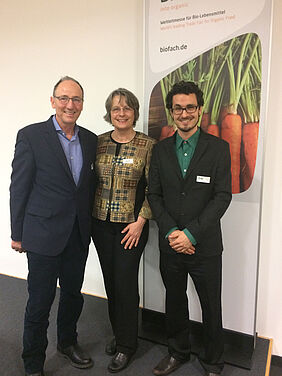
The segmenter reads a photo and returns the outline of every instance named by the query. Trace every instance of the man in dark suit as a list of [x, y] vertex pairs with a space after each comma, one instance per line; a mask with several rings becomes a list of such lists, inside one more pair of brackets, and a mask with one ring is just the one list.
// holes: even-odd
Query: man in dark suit
[[166, 290], [166, 319], [169, 354], [152, 370], [155, 375], [166, 375], [174, 371], [190, 358], [189, 323], [188, 301], [186, 292], [188, 274], [192, 277], [202, 309], [204, 340], [204, 350], [198, 357], [208, 376], [218, 375], [223, 368], [223, 336], [221, 312], [221, 277], [222, 263], [221, 254], [223, 249], [220, 220], [231, 202], [231, 181], [229, 145], [224, 141], [203, 132], [197, 126], [204, 102], [202, 91], [192, 82], [183, 81], [174, 85], [166, 99], [166, 105], [177, 127], [177, 132], [172, 136], [158, 143], [154, 149], [150, 167], [148, 200], [159, 228], [160, 270]]
[[76, 122], [83, 108], [84, 91], [79, 82], [66, 75], [55, 85], [50, 103], [57, 113], [46, 121], [25, 127], [18, 132], [12, 169], [10, 192], [11, 226], [12, 248], [19, 252], [26, 252], [28, 263], [28, 288], [29, 296], [25, 314], [22, 357], [24, 361], [26, 375], [42, 376], [47, 344], [47, 332], [49, 312], [55, 296], [57, 279], [60, 285], [60, 297], [57, 320], [58, 353], [69, 360], [75, 368], [90, 368], [93, 364], [92, 359], [82, 351], [77, 342], [77, 334], [76, 325], [82, 310], [83, 300], [81, 292], [90, 239], [91, 215], [95, 186], [95, 170], [94, 172], [97, 136], [88, 130], [77, 125]]

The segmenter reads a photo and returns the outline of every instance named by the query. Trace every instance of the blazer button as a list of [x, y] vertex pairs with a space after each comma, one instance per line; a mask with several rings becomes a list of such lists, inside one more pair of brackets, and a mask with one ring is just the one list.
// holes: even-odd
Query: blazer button
[[186, 193], [185, 192], [181, 192], [181, 196], [184, 196], [182, 197], [186, 196]]

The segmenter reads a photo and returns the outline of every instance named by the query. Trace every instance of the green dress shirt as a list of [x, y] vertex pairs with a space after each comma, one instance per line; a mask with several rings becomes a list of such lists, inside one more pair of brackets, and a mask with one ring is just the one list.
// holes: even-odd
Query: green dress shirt
[[[191, 137], [186, 140], [182, 139], [178, 132], [176, 134], [176, 153], [179, 164], [182, 173], [183, 179], [185, 176], [197, 145], [200, 133], [199, 128]], [[189, 239], [193, 245], [198, 244], [196, 240], [187, 228], [184, 228], [183, 231]], [[166, 239], [173, 231], [178, 230], [178, 227], [173, 227], [166, 235]]]

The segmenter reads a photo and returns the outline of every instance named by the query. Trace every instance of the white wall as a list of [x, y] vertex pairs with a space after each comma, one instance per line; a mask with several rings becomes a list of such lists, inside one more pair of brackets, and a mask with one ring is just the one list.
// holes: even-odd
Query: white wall
[[[1, 91], [0, 95], [2, 126], [2, 162], [0, 194], [0, 207], [3, 211], [0, 220], [1, 231], [0, 236], [0, 273], [25, 278], [27, 271], [25, 257], [10, 250], [10, 240], [8, 192], [14, 146], [17, 130], [27, 124], [46, 119], [52, 113], [49, 101], [53, 84], [62, 76], [66, 74], [71, 75], [78, 79], [84, 87], [86, 96], [85, 105], [79, 123], [98, 134], [110, 128], [103, 120], [105, 97], [116, 87], [123, 86], [135, 92], [142, 102], [143, 79], [142, 74], [143, 65], [142, 50], [142, 0], [103, 1], [83, 0], [79, 2], [63, 0], [38, 1], [32, 0], [25, 2], [11, 0], [0, 3]], [[280, 0], [274, 0], [274, 25], [267, 136], [265, 152], [265, 169], [259, 277], [259, 289], [257, 330], [259, 334], [274, 338], [274, 354], [282, 356], [282, 335], [281, 320], [282, 314], [281, 281], [282, 260], [281, 256], [282, 202], [282, 156], [280, 145], [282, 141], [281, 122], [279, 111], [282, 101], [281, 47], [282, 43], [279, 24], [282, 13], [282, 4]], [[100, 269], [93, 245], [91, 246], [87, 267], [84, 290], [97, 295], [105, 296]], [[138, 126], [142, 130], [142, 118]]]
[[[120, 86], [130, 89], [140, 98], [142, 98], [142, 1], [124, 0], [120, 2], [106, 0], [99, 2], [88, 0], [77, 1], [65, 0], [38, 1], [32, 0], [25, 2], [12, 0], [0, 3], [0, 26], [1, 70], [0, 68], [2, 123], [2, 160], [0, 206], [3, 211], [0, 220], [1, 227], [0, 240], [1, 247], [0, 260], [0, 272], [6, 274], [25, 278], [27, 273], [25, 254], [18, 254], [10, 249], [9, 209], [8, 205], [9, 197], [8, 191], [15, 140], [18, 129], [30, 123], [47, 119], [53, 111], [49, 101], [53, 86], [61, 76], [69, 75], [78, 79], [84, 87], [85, 93], [84, 109], [78, 123], [99, 134], [112, 127], [103, 120], [105, 99], [110, 92]], [[93, 245], [91, 245], [84, 286], [84, 290], [97, 295], [105, 296], [99, 263]], [[142, 128], [141, 120], [138, 126]]]

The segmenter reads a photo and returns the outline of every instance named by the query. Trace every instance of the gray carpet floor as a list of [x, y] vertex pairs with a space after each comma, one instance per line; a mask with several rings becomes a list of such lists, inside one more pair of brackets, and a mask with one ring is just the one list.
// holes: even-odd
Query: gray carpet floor
[[[45, 367], [46, 376], [110, 376], [106, 368], [111, 358], [104, 353], [105, 343], [111, 336], [107, 312], [107, 304], [105, 299], [85, 295], [85, 302], [83, 312], [80, 319], [78, 328], [79, 336], [79, 342], [88, 353], [93, 357], [95, 364], [93, 368], [86, 370], [75, 369], [66, 360], [59, 357], [56, 352], [56, 313], [58, 301], [58, 293], [50, 315], [50, 325], [48, 331], [48, 338], [49, 342]], [[27, 296], [26, 287], [26, 281], [0, 274], [0, 376], [20, 376], [25, 375], [21, 358], [23, 320]], [[122, 376], [141, 376], [152, 375], [152, 368], [168, 353], [165, 346], [152, 343], [148, 341], [139, 339], [139, 347], [128, 368], [118, 374]], [[246, 370], [227, 365], [225, 366], [222, 376], [266, 376], [265, 371], [268, 346], [268, 340], [259, 339], [253, 357], [253, 366], [251, 370]], [[172, 374], [175, 376], [203, 376], [203, 371], [197, 359], [194, 358]], [[271, 373], [271, 376], [281, 376], [281, 374]]]

